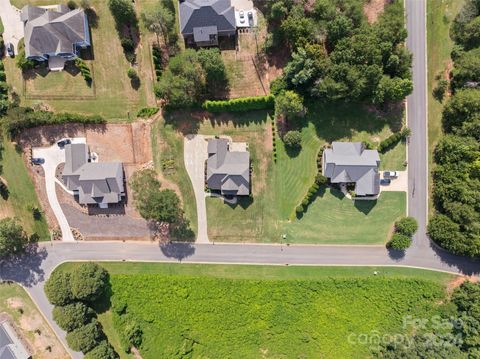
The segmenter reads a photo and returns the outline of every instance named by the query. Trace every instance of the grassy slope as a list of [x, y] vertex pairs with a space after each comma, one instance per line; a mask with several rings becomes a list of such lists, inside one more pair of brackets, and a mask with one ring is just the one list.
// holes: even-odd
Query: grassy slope
[[[455, 16], [461, 8], [464, 2], [463, 0], [442, 0], [444, 1], [429, 0], [427, 3], [427, 40], [428, 62], [428, 125], [429, 147], [429, 161], [430, 169], [433, 164], [433, 151], [442, 134], [441, 121], [441, 116], [443, 105], [432, 96], [432, 91], [438, 81], [434, 78], [440, 73], [443, 79], [444, 73], [451, 61], [450, 57], [450, 53], [452, 49], [453, 43], [449, 35], [449, 30], [451, 23]], [[433, 206], [429, 205], [430, 211], [433, 211]]]
[[8, 184], [9, 196], [7, 200], [0, 198], [0, 205], [11, 207], [11, 213], [20, 220], [22, 224], [28, 233], [36, 232], [40, 237], [41, 240], [50, 240], [48, 226], [44, 217], [39, 220], [34, 220], [32, 213], [26, 208], [31, 205], [41, 208], [31, 179], [29, 176], [20, 153], [16, 151], [14, 144], [7, 140], [3, 140], [3, 144], [4, 148], [0, 162], [3, 167], [3, 176], [6, 180]]
[[[27, 100], [22, 98], [23, 104], [32, 105], [39, 103], [47, 103], [53, 109], [57, 111], [65, 111], [100, 114], [111, 120], [129, 120], [134, 118], [137, 111], [148, 104], [153, 105], [153, 95], [149, 96], [146, 91], [151, 92], [152, 84], [148, 81], [144, 81], [143, 73], [151, 72], [151, 61], [147, 44], [146, 36], [142, 37], [142, 45], [137, 48], [137, 59], [139, 63], [137, 70], [142, 78], [142, 84], [138, 90], [133, 89], [127, 76], [127, 71], [130, 65], [125, 58], [115, 27], [114, 20], [108, 8], [106, 0], [92, 0], [91, 4], [98, 16], [98, 28], [91, 27], [93, 49], [95, 57], [93, 62], [95, 84], [97, 97], [92, 100], [75, 100], [75, 94], [65, 100]], [[21, 73], [15, 66], [14, 60], [7, 60], [5, 65], [7, 72], [7, 80], [19, 94], [23, 94], [23, 86]], [[38, 0], [16, 0], [12, 3], [20, 8], [26, 4], [41, 5], [59, 3], [54, 1]], [[48, 88], [44, 87], [44, 94], [48, 95]], [[59, 94], [56, 90], [53, 94]]]
[[[259, 357], [261, 349], [265, 349], [271, 357], [297, 357], [303, 355], [315, 357], [323, 354], [329, 357], [364, 357], [370, 350], [364, 346], [350, 346], [346, 339], [349, 333], [370, 333], [373, 329], [383, 333], [402, 333], [402, 316], [407, 315], [429, 318], [436, 313], [438, 303], [445, 297], [444, 289], [446, 282], [453, 279], [452, 275], [408, 268], [324, 267], [240, 266], [140, 263], [101, 263], [111, 274], [114, 303], [120, 297], [128, 303], [128, 312], [141, 322], [145, 333], [141, 353], [144, 358], [170, 357], [175, 352], [190, 346], [193, 339], [199, 343], [192, 346], [194, 357], [225, 357], [234, 352], [243, 357]], [[100, 317], [102, 323], [107, 324], [110, 337], [112, 313], [108, 312]], [[79, 263], [68, 263], [61, 266], [62, 270], [73, 270]], [[377, 276], [372, 275], [375, 270], [380, 271]], [[112, 344], [118, 342], [109, 337]]]
[[[265, 131], [259, 127], [259, 120], [254, 116], [250, 123], [244, 119], [257, 114], [245, 114], [233, 123], [220, 120], [203, 121], [196, 130], [202, 134], [226, 134], [239, 139], [250, 138], [250, 150], [253, 160], [254, 174], [258, 172], [258, 159], [263, 156], [268, 162], [266, 189], [259, 193], [254, 193], [253, 203], [248, 204], [249, 200], [243, 200], [241, 205], [231, 206], [216, 198], [207, 199], [207, 216], [209, 223], [209, 238], [219, 241], [250, 241], [279, 242], [282, 231], [288, 230], [288, 221], [292, 216], [295, 207], [303, 198], [317, 173], [316, 164], [316, 157], [319, 149], [323, 144], [336, 140], [356, 141], [369, 140], [377, 144], [392, 133], [392, 129], [400, 126], [403, 117], [402, 113], [383, 116], [365, 110], [362, 106], [353, 104], [348, 106], [322, 105], [315, 103], [309, 105], [309, 112], [306, 119], [298, 123], [298, 128], [302, 134], [302, 150], [298, 153], [288, 153], [281, 140], [277, 138], [277, 161], [274, 165], [271, 155], [265, 152], [261, 142], [255, 140], [252, 132]], [[393, 220], [406, 210], [400, 199], [395, 202], [398, 208], [384, 204], [381, 208], [389, 210], [384, 216], [380, 210], [375, 210], [375, 223], [388, 218], [391, 222], [383, 224], [384, 230], [372, 238], [353, 237], [335, 241], [335, 243], [383, 243]], [[389, 169], [402, 169], [405, 158], [405, 144], [400, 144], [382, 157]], [[313, 233], [315, 222], [326, 223], [320, 219], [310, 220], [307, 215], [294, 226], [307, 228], [304, 233]], [[344, 203], [337, 201], [329, 201], [331, 211], [338, 214], [339, 220]], [[318, 242], [314, 237], [305, 238], [296, 236], [298, 242]], [[264, 128], [270, 126], [270, 121], [260, 122]], [[348, 222], [351, 217], [343, 216], [341, 220]], [[355, 221], [359, 226], [367, 222]], [[329, 233], [334, 233], [335, 228], [331, 228]], [[255, 177], [251, 182], [256, 185]], [[363, 231], [364, 234], [371, 231]]]
[[402, 192], [384, 192], [377, 201], [357, 201], [353, 202], [345, 197], [340, 191], [327, 189], [324, 195], [318, 197], [301, 219], [285, 226], [285, 231], [288, 243], [359, 244], [380, 244], [385, 243], [394, 221], [406, 213], [406, 194]]

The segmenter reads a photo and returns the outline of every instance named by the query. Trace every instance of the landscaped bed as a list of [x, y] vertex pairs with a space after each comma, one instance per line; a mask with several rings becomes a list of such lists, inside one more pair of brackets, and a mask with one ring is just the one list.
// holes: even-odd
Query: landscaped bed
[[[283, 267], [129, 263], [103, 263], [104, 267], [110, 272], [112, 308], [124, 308], [129, 317], [139, 325], [143, 332], [143, 341], [138, 350], [143, 358], [163, 358], [187, 355], [194, 357], [226, 358], [234, 355], [240, 357], [319, 357], [340, 358], [369, 356], [371, 347], [347, 339], [362, 334], [402, 334], [411, 330], [403, 326], [404, 317], [429, 318], [440, 312], [441, 303], [446, 299], [446, 284], [454, 276], [433, 272], [402, 268]], [[120, 341], [125, 329], [116, 311], [110, 310], [101, 315], [100, 319], [111, 342], [121, 354]], [[73, 270], [78, 263], [69, 263], [60, 267], [60, 270]]]

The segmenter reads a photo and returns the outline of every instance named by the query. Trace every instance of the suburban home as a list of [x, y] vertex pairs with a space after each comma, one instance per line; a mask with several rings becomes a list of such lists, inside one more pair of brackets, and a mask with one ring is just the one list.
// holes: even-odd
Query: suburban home
[[241, 151], [234, 151], [230, 149], [231, 145], [227, 139], [212, 139], [208, 141], [208, 155], [206, 173], [206, 180], [207, 186], [210, 190], [219, 192], [223, 195], [230, 196], [246, 196], [250, 194], [250, 155], [246, 148]]
[[237, 29], [255, 26], [257, 19], [256, 11], [253, 7], [253, 2], [250, 0], [180, 0], [179, 10], [180, 30], [187, 45], [192, 46], [204, 47], [209, 46], [218, 46], [220, 38], [231, 38], [235, 39], [237, 33]]
[[91, 45], [88, 21], [87, 17], [83, 9], [70, 10], [66, 5], [59, 5], [52, 9], [27, 5], [22, 8], [20, 16], [21, 20], [24, 24], [25, 42], [25, 55], [27, 59], [39, 61], [49, 61], [49, 65], [61, 64], [62, 69], [65, 60], [71, 60], [77, 57], [80, 49], [85, 48]]
[[23, 344], [18, 337], [13, 328], [6, 319], [0, 322], [0, 359], [27, 359], [32, 358]]
[[367, 150], [362, 142], [333, 142], [332, 147], [324, 150], [323, 155], [323, 175], [330, 179], [330, 183], [347, 184], [354, 183], [355, 187], [354, 191], [357, 196], [375, 196], [379, 194], [380, 190], [380, 176], [379, 172], [380, 158], [377, 150]]
[[123, 164], [118, 162], [106, 163], [91, 162], [87, 145], [83, 143], [65, 144], [65, 164], [62, 176], [63, 181], [68, 190], [73, 191], [74, 195], [78, 196], [78, 200], [80, 204], [90, 205], [95, 204], [102, 208], [108, 208], [109, 204], [115, 204], [121, 202], [125, 195]]

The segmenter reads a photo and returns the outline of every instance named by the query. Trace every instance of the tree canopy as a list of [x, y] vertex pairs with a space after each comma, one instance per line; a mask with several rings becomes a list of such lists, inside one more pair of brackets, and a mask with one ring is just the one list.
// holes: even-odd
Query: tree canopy
[[99, 298], [106, 290], [108, 282], [108, 272], [101, 266], [95, 263], [84, 263], [71, 273], [71, 278], [70, 283], [73, 297], [81, 301], [89, 302], [93, 302]]
[[55, 306], [53, 310], [53, 318], [60, 328], [68, 332], [78, 328], [86, 324], [91, 320], [95, 313], [92, 309], [88, 307], [84, 304], [80, 302], [75, 302], [77, 303], [68, 304], [64, 306]]
[[71, 288], [71, 282], [70, 273], [62, 271], [54, 271], [50, 276], [46, 282], [44, 289], [47, 297], [50, 303], [54, 305], [61, 306], [67, 305], [73, 301], [73, 296]]
[[11, 218], [4, 218], [0, 220], [0, 258], [5, 257], [12, 255], [17, 255], [25, 251], [26, 248], [29, 243], [29, 239], [22, 226], [18, 224], [16, 220]]

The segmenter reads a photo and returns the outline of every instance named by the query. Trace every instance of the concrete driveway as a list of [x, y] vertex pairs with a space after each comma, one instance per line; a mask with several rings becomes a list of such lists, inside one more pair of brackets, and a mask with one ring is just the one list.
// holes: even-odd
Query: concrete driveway
[[[45, 183], [48, 201], [58, 221], [62, 234], [62, 240], [65, 241], [76, 241], [75, 240], [66, 217], [59, 203], [56, 193], [55, 182], [56, 184], [56, 176], [55, 178], [56, 169], [60, 164], [65, 162], [65, 150], [58, 147], [59, 145], [55, 144], [49, 147], [32, 148], [32, 158], [40, 158], [44, 159], [44, 163], [42, 165], [45, 175]], [[86, 143], [86, 138], [76, 138], [71, 139], [72, 143]]]
[[198, 232], [196, 242], [199, 243], [209, 243], [207, 228], [207, 220], [205, 196], [205, 162], [208, 158], [207, 149], [208, 144], [203, 135], [187, 135], [184, 139], [184, 160], [186, 169], [193, 186], [195, 197], [197, 210]]
[[0, 0], [0, 15], [4, 28], [3, 38], [5, 43], [12, 43], [15, 49], [15, 53], [19, 52], [18, 51], [18, 43], [24, 36], [24, 28], [23, 24], [20, 19], [20, 10], [10, 4], [10, 0]]
[[[408, 190], [408, 172], [406, 171], [396, 171], [398, 175], [398, 177], [394, 178], [390, 178], [392, 182], [388, 185], [380, 185], [381, 191], [402, 191], [407, 192]], [[383, 171], [380, 171], [381, 179], [383, 179], [384, 178]]]

